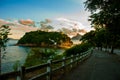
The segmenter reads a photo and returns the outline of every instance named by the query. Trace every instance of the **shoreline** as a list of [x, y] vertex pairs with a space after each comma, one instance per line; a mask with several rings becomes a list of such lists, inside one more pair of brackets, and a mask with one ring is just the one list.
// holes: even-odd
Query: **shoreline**
[[44, 46], [36, 44], [16, 44], [13, 46], [17, 46], [30, 47], [37, 47], [50, 48], [56, 48], [67, 49], [73, 46], [71, 45], [72, 46], [67, 46], [55, 45], [44, 45]]

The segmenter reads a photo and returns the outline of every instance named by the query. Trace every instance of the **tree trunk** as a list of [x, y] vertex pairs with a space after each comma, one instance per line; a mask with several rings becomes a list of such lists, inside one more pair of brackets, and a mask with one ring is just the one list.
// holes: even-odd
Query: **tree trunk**
[[113, 54], [114, 52], [114, 48], [115, 47], [111, 46], [111, 52], [109, 53]]
[[108, 46], [106, 46], [105, 51], [108, 51]]
[[98, 49], [99, 51], [99, 47], [97, 47]]
[[102, 46], [100, 46], [100, 50], [102, 51]]

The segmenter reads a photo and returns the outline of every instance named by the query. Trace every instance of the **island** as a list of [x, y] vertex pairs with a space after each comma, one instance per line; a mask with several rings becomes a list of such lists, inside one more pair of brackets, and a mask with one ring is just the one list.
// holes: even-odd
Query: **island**
[[39, 47], [37, 46], [46, 47], [57, 47], [64, 48], [71, 47], [73, 43], [70, 38], [71, 37], [69, 37], [65, 34], [61, 32], [49, 32], [38, 30], [37, 31], [33, 31], [25, 33], [25, 35], [21, 38], [19, 39], [17, 45], [22, 46], [35, 46]]

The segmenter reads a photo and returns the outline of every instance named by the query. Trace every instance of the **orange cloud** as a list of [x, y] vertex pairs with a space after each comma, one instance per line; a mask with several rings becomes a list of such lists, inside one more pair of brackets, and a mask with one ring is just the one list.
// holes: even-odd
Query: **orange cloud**
[[[27, 32], [34, 31], [38, 30], [38, 28], [32, 27], [28, 27], [30, 26], [20, 24], [15, 22], [12, 23], [8, 21], [1, 19], [0, 20], [0, 26], [5, 25], [9, 25], [10, 29], [11, 29], [10, 32], [11, 35], [8, 35], [9, 38], [18, 39], [19, 39]], [[32, 23], [32, 21], [31, 20], [27, 20], [27, 21]]]
[[82, 29], [80, 29], [79, 32], [84, 33], [86, 33], [86, 30]]
[[25, 25], [30, 25], [34, 24], [34, 21], [33, 21], [29, 19], [25, 20], [19, 20], [19, 23]]
[[49, 23], [53, 22], [49, 19], [46, 19], [44, 20], [48, 23]]

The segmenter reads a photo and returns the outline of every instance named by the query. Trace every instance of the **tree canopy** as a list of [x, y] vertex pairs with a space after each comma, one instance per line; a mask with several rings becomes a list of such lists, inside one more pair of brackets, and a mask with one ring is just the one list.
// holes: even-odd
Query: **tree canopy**
[[[119, 33], [120, 29], [120, 9], [119, 0], [88, 0], [85, 2], [85, 6], [87, 10], [91, 12], [91, 15], [89, 20], [91, 21], [92, 28], [93, 27], [97, 29], [98, 28], [105, 28], [105, 30], [108, 34], [109, 32], [109, 37], [111, 37], [109, 41], [111, 41], [110, 44], [112, 48], [111, 54], [112, 52], [113, 54], [113, 50], [116, 46], [116, 45], [120, 39], [120, 31]], [[100, 36], [101, 35], [105, 35], [100, 33], [99, 34], [99, 38]]]

